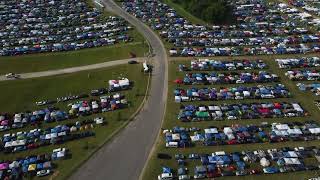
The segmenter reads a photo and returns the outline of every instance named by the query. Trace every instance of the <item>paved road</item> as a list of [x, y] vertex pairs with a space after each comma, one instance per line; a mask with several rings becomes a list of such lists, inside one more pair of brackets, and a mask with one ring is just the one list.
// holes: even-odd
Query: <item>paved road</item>
[[[41, 77], [57, 75], [64, 74], [73, 73], [81, 71], [91, 70], [96, 69], [119, 65], [125, 64], [129, 63], [127, 62], [133, 60], [140, 62], [142, 62], [146, 59], [144, 58], [130, 58], [132, 59], [127, 59], [111, 61], [106, 62], [82, 66], [75, 67], [62, 69], [52, 70], [37, 72], [26, 73], [20, 74], [20, 79], [36, 78]], [[9, 79], [4, 76], [6, 75], [1, 75], [0, 77], [0, 81], [12, 80], [16, 80], [14, 79]]]
[[151, 29], [135, 18], [127, 13], [119, 7], [111, 0], [103, 0], [103, 2], [108, 9], [121, 16], [131, 23], [148, 40], [153, 49], [155, 55], [154, 70], [150, 92], [150, 95], [143, 109], [135, 119], [135, 120], [129, 123], [127, 127], [120, 132], [113, 140], [105, 145], [97, 152], [85, 163], [80, 167], [70, 179], [75, 180], [102, 180], [106, 179], [111, 180], [137, 180], [145, 164], [151, 149], [157, 137], [165, 111], [165, 105], [167, 97], [167, 84], [168, 80], [167, 61], [167, 55], [164, 46], [159, 38]]

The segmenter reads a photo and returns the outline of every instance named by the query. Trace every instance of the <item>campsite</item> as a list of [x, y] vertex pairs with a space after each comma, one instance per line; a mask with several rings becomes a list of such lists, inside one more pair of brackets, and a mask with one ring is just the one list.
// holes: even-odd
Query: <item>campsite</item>
[[201, 0], [7, 0], [0, 2], [0, 74], [0, 179], [51, 179], [66, 180], [109, 179], [114, 180], [139, 179], [152, 180], [223, 179], [294, 180], [319, 178], [320, 170], [320, 62], [320, 4], [315, 0], [231, 0], [214, 2]]
[[[16, 98], [9, 96], [1, 96], [2, 101], [6, 101], [8, 97], [12, 103], [7, 105], [3, 104], [0, 118], [1, 120], [1, 147], [0, 154], [6, 157], [3, 161], [7, 162], [16, 160], [17, 157], [27, 157], [31, 154], [38, 155], [50, 153], [55, 148], [65, 147], [70, 150], [71, 156], [63, 161], [54, 161], [56, 167], [51, 169], [49, 176], [58, 171], [60, 179], [67, 178], [76, 167], [88, 157], [97, 146], [107, 140], [113, 132], [124, 126], [133, 112], [136, 111], [142, 100], [148, 77], [140, 72], [141, 64], [131, 65], [127, 64], [118, 66], [91, 71], [87, 71], [66, 75], [61, 75], [54, 77], [20, 80], [16, 82], [6, 81], [0, 83], [1, 89], [2, 93], [14, 92]], [[78, 99], [71, 99], [50, 104], [39, 106], [35, 102], [49, 100], [53, 100], [63, 97], [68, 94], [87, 94], [87, 96], [83, 96]], [[105, 88], [105, 94], [94, 96], [91, 95], [91, 90], [100, 88]], [[45, 86], [48, 88], [40, 93], [34, 89]], [[50, 91], [55, 86], [61, 86], [65, 85], [58, 90]], [[135, 66], [134, 70], [128, 71], [126, 70]], [[38, 171], [40, 174], [41, 169], [35, 171], [34, 177]], [[121, 77], [129, 77], [130, 79], [121, 79]], [[137, 81], [141, 79], [145, 79], [145, 81]], [[25, 89], [21, 93], [19, 89]], [[122, 106], [123, 102], [128, 105]]]
[[[233, 8], [233, 13], [237, 21], [235, 25], [220, 25], [207, 26], [194, 24], [182, 17], [173, 9], [165, 3], [160, 3], [155, 0], [144, 2], [131, 1], [127, 0], [122, 3], [122, 7], [129, 13], [147, 23], [152, 28], [157, 31], [164, 40], [169, 43], [171, 48], [168, 53], [172, 56], [195, 57], [204, 56], [202, 57], [221, 56], [254, 55], [285, 54], [316, 53], [320, 50], [318, 43], [319, 37], [318, 32], [304, 27], [307, 25], [317, 27], [319, 26], [319, 21], [310, 16], [306, 16], [297, 9], [292, 8], [283, 3], [277, 3], [266, 1], [247, 1], [230, 1], [229, 3]], [[158, 11], [153, 11], [153, 9], [158, 9]]]
[[[295, 177], [310, 177], [319, 170], [319, 163], [316, 159], [316, 154], [307, 158], [306, 163], [302, 162], [304, 158], [298, 158], [303, 167], [284, 166], [282, 162], [289, 163], [289, 159], [273, 162], [270, 158], [269, 151], [287, 151], [291, 148], [305, 147], [307, 149], [317, 148], [318, 134], [317, 136], [319, 110], [309, 99], [317, 99], [312, 93], [307, 94], [308, 99], [304, 98], [305, 94], [295, 85], [300, 82], [304, 83], [309, 81], [292, 81], [285, 74], [288, 70], [299, 71], [308, 68], [317, 70], [318, 56], [311, 55], [307, 56], [299, 56], [293, 55], [283, 59], [287, 56], [261, 57], [257, 58], [253, 57], [238, 57], [184, 58], [176, 58], [171, 62], [169, 82], [168, 111], [157, 146], [157, 150], [153, 155], [149, 163], [150, 167], [144, 177], [169, 176], [184, 179], [192, 178], [217, 177], [224, 179], [230, 179], [224, 176], [236, 176], [241, 179], [245, 177], [249, 178], [255, 174], [260, 174], [259, 179], [267, 179], [271, 176], [276, 179]], [[240, 84], [236, 84], [236, 79], [224, 81], [240, 75], [244, 72], [249, 75], [259, 75], [259, 72], [268, 72], [271, 78], [273, 73], [276, 81], [255, 81], [260, 75], [249, 81], [245, 81]], [[224, 160], [215, 160], [214, 152], [225, 152], [226, 157], [230, 158], [230, 164], [224, 164]], [[157, 159], [157, 153], [166, 154], [173, 158], [167, 159]], [[240, 162], [232, 161], [232, 155], [227, 153], [236, 153], [240, 158]], [[220, 74], [219, 81], [212, 81], [211, 74]], [[266, 156], [262, 157], [254, 157], [255, 152], [264, 152]], [[246, 156], [255, 158], [256, 165], [251, 165], [252, 161], [248, 161]], [[263, 166], [259, 163], [266, 161], [273, 165]], [[185, 83], [184, 78], [189, 78], [191, 83]], [[170, 171], [164, 170], [169, 167]], [[222, 161], [223, 165], [218, 164]]]

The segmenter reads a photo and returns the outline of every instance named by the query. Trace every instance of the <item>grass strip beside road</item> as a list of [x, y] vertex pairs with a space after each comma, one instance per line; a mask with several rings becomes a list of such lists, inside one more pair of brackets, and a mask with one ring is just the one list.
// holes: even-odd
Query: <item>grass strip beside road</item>
[[108, 46], [89, 49], [85, 49], [77, 51], [50, 53], [37, 54], [20, 56], [4, 57], [0, 57], [0, 74], [5, 74], [11, 72], [18, 73], [22, 73], [43, 71], [57, 69], [67, 68], [76, 66], [80, 66], [99, 63], [104, 62], [115, 60], [124, 59], [130, 58], [130, 52], [134, 53], [139, 57], [144, 56], [144, 53], [148, 52], [148, 44], [141, 42], [133, 42], [125, 44], [123, 43], [112, 46]]

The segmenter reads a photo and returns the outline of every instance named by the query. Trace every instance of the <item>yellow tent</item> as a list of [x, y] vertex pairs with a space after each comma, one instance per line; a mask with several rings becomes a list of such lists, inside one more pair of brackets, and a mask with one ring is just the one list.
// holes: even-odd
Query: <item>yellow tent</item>
[[30, 164], [28, 167], [28, 171], [35, 171], [36, 169], [36, 164]]

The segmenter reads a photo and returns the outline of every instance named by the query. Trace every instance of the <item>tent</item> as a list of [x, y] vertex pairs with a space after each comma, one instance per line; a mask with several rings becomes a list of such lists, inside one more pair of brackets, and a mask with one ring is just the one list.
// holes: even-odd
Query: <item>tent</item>
[[1, 163], [0, 166], [0, 170], [5, 170], [9, 168], [9, 163]]
[[298, 158], [283, 158], [286, 165], [300, 165], [301, 163]]
[[28, 171], [30, 172], [31, 171], [35, 171], [37, 166], [36, 164], [30, 164], [28, 167]]
[[261, 158], [260, 163], [261, 166], [266, 167], [270, 166], [270, 161], [265, 158]]

